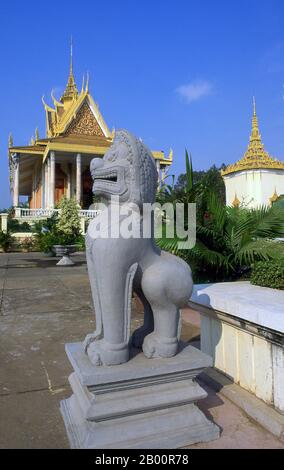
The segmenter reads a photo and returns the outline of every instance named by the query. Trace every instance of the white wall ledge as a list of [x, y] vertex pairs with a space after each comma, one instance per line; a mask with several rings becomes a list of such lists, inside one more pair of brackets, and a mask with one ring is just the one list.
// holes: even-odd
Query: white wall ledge
[[241, 282], [230, 282], [210, 284], [199, 284], [194, 286], [193, 294], [190, 300], [195, 303], [236, 317], [279, 332], [284, 333], [284, 291], [251, 285], [249, 281]]

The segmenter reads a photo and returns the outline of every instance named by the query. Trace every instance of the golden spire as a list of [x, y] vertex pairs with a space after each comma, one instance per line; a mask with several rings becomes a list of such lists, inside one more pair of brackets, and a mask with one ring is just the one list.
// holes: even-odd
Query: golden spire
[[272, 204], [277, 201], [279, 197], [276, 190], [276, 186], [274, 192], [274, 193], [270, 199], [269, 197], [270, 205], [274, 205]]
[[76, 99], [78, 96], [78, 92], [74, 77], [73, 70], [73, 47], [72, 38], [71, 36], [70, 51], [70, 68], [68, 80], [64, 93], [61, 99], [62, 102]]
[[235, 192], [235, 197], [232, 203], [233, 207], [237, 208], [238, 207], [240, 206], [240, 202], [238, 198], [236, 193]]
[[258, 121], [257, 115], [256, 112], [256, 104], [255, 97], [253, 97], [253, 109], [252, 126], [252, 130], [250, 138], [250, 142], [252, 143], [259, 144], [263, 147], [263, 146], [261, 143], [261, 136], [259, 132]]
[[276, 159], [272, 158], [269, 154], [265, 149], [261, 139], [261, 136], [259, 131], [258, 120], [256, 112], [256, 105], [255, 98], [253, 98], [253, 107], [252, 128], [250, 137], [250, 141], [246, 152], [241, 160], [234, 164], [228, 165], [225, 169], [221, 171], [221, 175], [224, 176], [238, 171], [254, 169], [284, 169], [284, 163]]

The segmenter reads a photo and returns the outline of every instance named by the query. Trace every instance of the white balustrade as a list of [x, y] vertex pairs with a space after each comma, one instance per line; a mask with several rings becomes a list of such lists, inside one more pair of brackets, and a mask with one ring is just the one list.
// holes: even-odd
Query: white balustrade
[[41, 208], [37, 209], [21, 208], [17, 208], [15, 212], [16, 219], [17, 218], [30, 218], [47, 217], [51, 217], [54, 213], [58, 212], [58, 209], [45, 209]]
[[80, 217], [89, 218], [95, 218], [98, 214], [101, 211], [97, 210], [79, 210], [79, 213]]
[[[58, 213], [61, 211], [58, 209], [45, 209], [41, 208], [37, 209], [21, 208], [16, 207], [18, 208], [15, 208], [15, 217], [18, 218], [32, 218], [47, 217], [51, 217], [54, 213]], [[96, 210], [79, 210], [79, 214], [80, 218], [84, 218], [91, 219], [96, 217], [100, 211]]]

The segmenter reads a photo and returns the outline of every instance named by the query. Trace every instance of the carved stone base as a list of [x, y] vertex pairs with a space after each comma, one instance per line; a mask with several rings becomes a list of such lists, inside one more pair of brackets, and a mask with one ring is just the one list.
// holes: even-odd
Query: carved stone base
[[115, 449], [124, 448], [152, 449], [159, 448], [177, 448], [200, 442], [205, 442], [219, 438], [219, 428], [207, 419], [195, 404], [199, 400], [206, 397], [206, 392], [194, 381], [195, 377], [211, 364], [211, 358], [190, 345], [182, 345], [179, 355], [169, 359], [146, 359], [143, 353], [136, 351], [130, 361], [118, 366], [93, 366], [85, 354], [81, 343], [66, 344], [66, 352], [75, 371], [69, 378], [73, 394], [70, 398], [61, 402], [61, 408], [71, 448]]

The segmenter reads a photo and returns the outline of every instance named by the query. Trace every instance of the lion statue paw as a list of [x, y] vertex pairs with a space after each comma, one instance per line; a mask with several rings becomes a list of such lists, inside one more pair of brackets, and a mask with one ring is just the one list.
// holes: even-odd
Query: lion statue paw
[[178, 350], [178, 338], [166, 338], [158, 335], [158, 334], [153, 332], [147, 336], [144, 340], [142, 348], [144, 353], [146, 357], [151, 358], [167, 358], [172, 357], [176, 355]]

